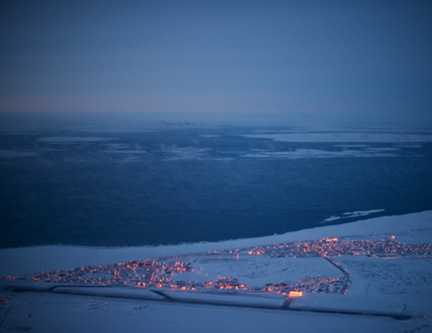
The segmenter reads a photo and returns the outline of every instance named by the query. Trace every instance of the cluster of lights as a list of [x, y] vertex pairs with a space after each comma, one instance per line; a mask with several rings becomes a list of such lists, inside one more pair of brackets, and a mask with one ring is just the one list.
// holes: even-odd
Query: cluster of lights
[[347, 241], [336, 238], [325, 238], [309, 242], [295, 242], [291, 243], [275, 244], [267, 246], [260, 246], [247, 249], [237, 250], [241, 254], [246, 253], [250, 255], [264, 255], [272, 257], [284, 257], [325, 256], [358, 255], [365, 255], [386, 256], [388, 255], [406, 257], [432, 257], [432, 244], [404, 244], [395, 240], [395, 235], [389, 238], [381, 240], [360, 240], [362, 241], [351, 240]]
[[105, 285], [125, 285], [148, 286], [153, 286], [164, 285], [174, 273], [180, 273], [193, 271], [192, 264], [178, 261], [167, 263], [157, 260], [138, 260], [128, 262], [102, 266], [90, 266], [72, 269], [65, 271], [49, 271], [40, 273], [31, 279], [36, 282], [41, 281], [59, 283]]
[[[78, 285], [123, 286], [128, 286], [175, 289], [184, 290], [219, 290], [236, 292], [241, 291], [256, 291], [271, 292], [294, 297], [300, 296], [304, 293], [337, 293], [346, 294], [351, 282], [348, 273], [332, 258], [344, 255], [364, 255], [412, 257], [432, 257], [432, 246], [428, 244], [403, 244], [396, 241], [394, 236], [387, 239], [379, 240], [344, 241], [337, 238], [326, 238], [309, 242], [297, 242], [277, 244], [247, 248], [216, 251], [200, 254], [193, 254], [168, 258], [164, 261], [147, 259], [102, 266], [87, 266], [64, 271], [47, 271], [32, 277], [32, 281], [36, 282], [40, 281]], [[327, 260], [343, 272], [344, 276], [340, 278], [320, 277], [305, 277], [295, 284], [289, 285], [285, 283], [268, 283], [263, 287], [251, 286], [241, 283], [234, 277], [219, 277], [214, 281], [199, 281], [174, 280], [182, 275], [176, 274], [196, 271], [191, 263], [187, 262], [188, 258], [211, 256], [230, 257], [238, 259], [242, 256], [259, 255], [271, 257], [321, 257]], [[4, 279], [14, 280], [17, 276], [9, 276]]]

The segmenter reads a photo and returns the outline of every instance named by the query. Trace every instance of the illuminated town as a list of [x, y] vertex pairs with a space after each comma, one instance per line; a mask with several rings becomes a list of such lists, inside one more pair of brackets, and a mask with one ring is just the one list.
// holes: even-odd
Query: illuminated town
[[[220, 291], [232, 293], [259, 292], [267, 292], [295, 297], [300, 296], [304, 293], [339, 294], [346, 294], [351, 284], [349, 273], [337, 260], [340, 256], [365, 256], [385, 259], [398, 258], [403, 258], [407, 259], [432, 257], [432, 244], [404, 244], [397, 241], [394, 235], [384, 239], [374, 240], [347, 240], [335, 238], [325, 238], [318, 240], [306, 242], [294, 242], [238, 249], [224, 250], [158, 259], [138, 260], [103, 266], [94, 266], [82, 267], [64, 271], [51, 271], [43, 272], [30, 279], [35, 282], [41, 281], [59, 284], [78, 285], [111, 286], [127, 286], [140, 288], [163, 289], [173, 289], [195, 291]], [[237, 276], [218, 276], [214, 278], [200, 275], [204, 268], [199, 265], [204, 259], [208, 261], [226, 261], [239, 262], [240, 260], [258, 258], [252, 256], [259, 256], [268, 260], [287, 258], [298, 260], [313, 258], [330, 263], [338, 273], [331, 276], [323, 276], [318, 271], [316, 276], [305, 276], [294, 282], [289, 283], [277, 281], [269, 281], [264, 284], [246, 284]]]

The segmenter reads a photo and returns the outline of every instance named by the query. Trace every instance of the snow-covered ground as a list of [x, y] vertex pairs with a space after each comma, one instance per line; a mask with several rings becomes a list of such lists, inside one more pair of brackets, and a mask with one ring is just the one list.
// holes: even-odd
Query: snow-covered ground
[[391, 143], [414, 142], [432, 142], [432, 135], [429, 133], [413, 133], [377, 132], [349, 132], [345, 131], [337, 132], [333, 131], [329, 132], [298, 132], [280, 131], [278, 132], [268, 132], [243, 135], [243, 137], [252, 138], [260, 138], [271, 139], [275, 141], [288, 142], [330, 142], [353, 143], [363, 143], [372, 142]]
[[[121, 248], [92, 248], [65, 246], [49, 246], [0, 250], [0, 276], [9, 278], [0, 280], [0, 331], [13, 332], [91, 332], [134, 332], [138, 331], [159, 332], [177, 331], [186, 332], [262, 332], [287, 330], [301, 332], [387, 332], [428, 332], [432, 330], [432, 211], [399, 216], [380, 217], [347, 224], [310, 229], [275, 236], [210, 243], [185, 244], [172, 246]], [[137, 272], [139, 267], [158, 273], [146, 278], [151, 287], [137, 287], [138, 283], [130, 273]], [[347, 285], [347, 289], [324, 288], [338, 279]], [[323, 279], [319, 287], [307, 289], [304, 284]], [[104, 279], [101, 287], [87, 286], [97, 278]], [[303, 292], [300, 297], [289, 297], [289, 289]], [[180, 290], [185, 281], [194, 282], [193, 288]], [[57, 276], [57, 282], [43, 282], [46, 276]], [[256, 291], [240, 286], [256, 286]], [[163, 262], [167, 269], [161, 273], [160, 268]], [[202, 286], [209, 281], [212, 288]], [[161, 286], [156, 286], [156, 275]], [[70, 280], [61, 282], [66, 275]], [[71, 270], [76, 266], [84, 269]], [[124, 277], [119, 277], [120, 271], [124, 273]]]
[[373, 210], [364, 211], [346, 212], [341, 215], [343, 216], [332, 216], [322, 221], [321, 223], [325, 223], [332, 222], [336, 220], [344, 219], [348, 219], [352, 218], [361, 217], [373, 214], [380, 213], [386, 210], [382, 209], [375, 209]]

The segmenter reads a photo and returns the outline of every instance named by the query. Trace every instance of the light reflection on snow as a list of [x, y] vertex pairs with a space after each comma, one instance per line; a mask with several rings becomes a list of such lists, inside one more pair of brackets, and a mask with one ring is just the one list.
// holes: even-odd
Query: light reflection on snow
[[[70, 285], [116, 286], [132, 286], [146, 288], [157, 288], [186, 290], [244, 292], [270, 292], [285, 295], [301, 295], [305, 293], [346, 294], [351, 283], [349, 272], [336, 261], [339, 256], [374, 256], [380, 258], [432, 258], [432, 244], [404, 244], [397, 241], [393, 234], [388, 238], [377, 240], [345, 240], [341, 238], [324, 238], [320, 240], [274, 244], [267, 246], [258, 246], [247, 248], [223, 250], [172, 257], [158, 260], [154, 259], [138, 260], [102, 266], [87, 266], [64, 271], [59, 270], [42, 272], [30, 279], [35, 282], [41, 281], [55, 283], [64, 283]], [[238, 276], [217, 276], [217, 278], [203, 276], [203, 265], [214, 262], [223, 261], [253, 260], [254, 257], [264, 258], [269, 261], [284, 258], [291, 258], [298, 261], [310, 258], [317, 258], [332, 265], [339, 273], [331, 276], [320, 275], [323, 271], [317, 271], [315, 276], [306, 276], [290, 283], [286, 281], [268, 281], [264, 284], [254, 284], [241, 281], [242, 276], [237, 271]], [[15, 276], [10, 276], [3, 279], [10, 280], [20, 279]], [[248, 266], [254, 263], [247, 261]]]

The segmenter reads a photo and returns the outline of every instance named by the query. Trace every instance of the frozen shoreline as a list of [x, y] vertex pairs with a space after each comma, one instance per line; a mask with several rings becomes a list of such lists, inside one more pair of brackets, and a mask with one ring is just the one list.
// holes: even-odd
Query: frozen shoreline
[[[212, 291], [190, 292], [179, 290], [161, 289], [154, 294], [155, 288], [143, 289], [115, 287], [98, 288], [55, 283], [25, 282], [17, 281], [17, 286], [21, 285], [21, 292], [14, 292], [4, 280], [0, 293], [0, 328], [12, 331], [17, 327], [43, 332], [67, 331], [118, 330], [133, 332], [144, 326], [153, 331], [169, 332], [180, 325], [183, 331], [194, 332], [205, 330], [210, 332], [235, 331], [262, 332], [269, 329], [279, 330], [288, 325], [292, 329], [304, 332], [314, 332], [322, 328], [323, 323], [332, 331], [342, 331], [346, 325], [351, 325], [353, 332], [402, 332], [413, 330], [426, 331], [432, 327], [430, 316], [432, 289], [432, 259], [428, 256], [412, 257], [394, 256], [338, 254], [332, 258], [348, 272], [350, 284], [347, 294], [306, 294], [298, 298], [291, 299], [279, 294], [254, 292], [235, 293]], [[326, 226], [260, 238], [232, 240], [214, 243], [201, 243], [151, 247], [101, 248], [63, 246], [46, 246], [0, 250], [0, 276], [13, 275], [27, 278], [46, 270], [66, 270], [74, 267], [103, 265], [149, 258], [155, 259], [190, 254], [198, 254], [190, 259], [205, 272], [216, 274], [223, 271], [241, 277], [250, 283], [284, 278], [279, 264], [271, 264], [276, 258], [252, 255], [238, 262], [228, 258], [211, 260], [199, 254], [230, 249], [256, 247], [263, 248], [267, 245], [311, 241], [325, 238], [329, 240], [339, 238], [345, 242], [361, 242], [365, 240], [371, 244], [378, 239], [394, 239], [403, 244], [432, 244], [432, 210], [400, 216], [386, 216], [334, 226]], [[294, 268], [285, 272], [291, 279], [315, 273], [336, 277], [337, 272], [326, 272], [318, 256], [315, 260], [292, 257], [287, 261], [279, 261], [283, 265]], [[193, 272], [175, 275], [176, 279], [190, 279]], [[185, 257], [176, 260], [190, 260]], [[10, 281], [10, 287], [16, 281]]]
[[432, 224], [432, 211], [423, 212], [397, 216], [386, 216], [332, 226], [322, 226], [315, 228], [301, 230], [284, 234], [255, 238], [231, 240], [218, 242], [208, 242], [173, 245], [169, 245], [134, 247], [92, 247], [55, 245], [18, 248], [0, 249], [0, 276], [13, 275], [29, 275], [48, 270], [67, 269], [82, 266], [107, 264], [137, 259], [156, 258], [179, 255], [242, 247], [248, 247], [295, 241], [306, 241], [329, 237], [341, 237], [361, 235], [398, 233], [406, 229], [415, 229], [430, 228]]

